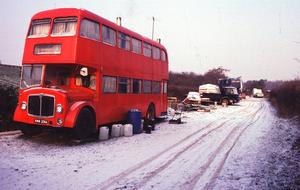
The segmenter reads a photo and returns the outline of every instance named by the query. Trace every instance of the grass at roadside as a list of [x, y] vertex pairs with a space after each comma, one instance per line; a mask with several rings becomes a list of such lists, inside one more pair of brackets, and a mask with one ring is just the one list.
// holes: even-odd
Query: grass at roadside
[[17, 105], [18, 91], [18, 89], [14, 87], [4, 85], [0, 85], [0, 132], [4, 131], [15, 130], [16, 128], [15, 124], [12, 120], [14, 111]]
[[277, 110], [280, 116], [287, 117], [300, 116], [300, 80], [294, 80], [292, 81], [287, 81], [277, 88], [272, 90], [270, 94], [270, 100], [272, 104]]

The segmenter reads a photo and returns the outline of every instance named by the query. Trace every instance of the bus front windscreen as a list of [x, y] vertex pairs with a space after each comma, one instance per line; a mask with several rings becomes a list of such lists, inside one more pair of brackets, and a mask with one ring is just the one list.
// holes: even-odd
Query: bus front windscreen
[[75, 66], [71, 65], [64, 65], [56, 64], [54, 65], [46, 65], [45, 72], [45, 83], [46, 87], [51, 87], [51, 88], [55, 87], [56, 88], [64, 86], [69, 86], [70, 82], [70, 78], [74, 70]]
[[22, 69], [21, 84], [21, 89], [23, 89], [35, 86], [40, 86], [41, 84], [42, 78], [41, 80], [43, 67], [42, 65], [23, 65]]
[[235, 88], [225, 88], [226, 93], [229, 94], [234, 95], [238, 95], [237, 89]]

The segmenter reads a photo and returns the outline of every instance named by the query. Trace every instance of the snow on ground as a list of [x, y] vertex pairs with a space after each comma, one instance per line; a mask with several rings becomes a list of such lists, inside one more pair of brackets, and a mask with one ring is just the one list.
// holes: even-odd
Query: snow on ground
[[268, 103], [266, 109], [261, 118], [252, 126], [247, 129], [244, 134], [241, 141], [236, 145], [228, 159], [228, 162], [225, 164], [224, 169], [219, 176], [217, 182], [215, 189], [299, 189], [300, 185], [300, 149], [297, 150], [292, 147], [296, 139], [300, 137], [299, 123], [283, 119], [279, 119], [276, 115], [275, 111]]
[[[52, 133], [46, 132], [36, 137], [28, 138], [21, 135], [0, 136], [0, 189], [150, 189], [276, 189], [285, 188], [299, 177], [299, 157], [293, 158], [294, 154], [290, 146], [299, 133], [288, 121], [276, 117], [274, 111], [264, 99], [249, 99], [234, 106], [220, 107], [210, 112], [185, 112], [183, 118], [184, 124], [171, 124], [164, 122], [157, 124], [156, 129], [152, 134], [141, 134], [130, 137], [122, 137], [100, 142], [93, 142], [76, 145], [70, 143], [70, 139]], [[289, 132], [293, 127], [293, 133]]]

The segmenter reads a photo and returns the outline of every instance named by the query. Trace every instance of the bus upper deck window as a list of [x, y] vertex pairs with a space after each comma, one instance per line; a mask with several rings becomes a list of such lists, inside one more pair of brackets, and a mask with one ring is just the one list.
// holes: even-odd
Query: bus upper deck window
[[81, 21], [80, 32], [80, 36], [100, 41], [100, 27], [99, 23], [86, 19], [84, 19]]
[[126, 50], [130, 50], [130, 36], [126, 35], [126, 34], [119, 32], [118, 33], [118, 47]]
[[28, 36], [29, 38], [40, 37], [44, 37], [48, 35], [49, 33], [50, 26], [51, 20], [52, 19], [40, 19], [38, 20], [33, 20], [31, 24], [30, 30]]
[[103, 39], [102, 39], [104, 43], [111, 44], [109, 45], [115, 46], [116, 44], [116, 32], [115, 30], [108, 27], [104, 25], [102, 25], [102, 35]]
[[166, 61], [166, 54], [164, 50], [162, 50], [161, 53], [161, 57], [162, 61]]
[[145, 42], [143, 44], [143, 54], [147, 57], [151, 57], [151, 49], [152, 49], [151, 45]]
[[160, 58], [160, 49], [156, 47], [153, 46], [153, 57], [155, 60], [159, 60]]
[[132, 51], [139, 54], [141, 53], [141, 46], [142, 42], [140, 40], [133, 38], [132, 39]]
[[64, 18], [58, 18], [54, 19], [54, 22], [52, 30], [52, 36], [70, 36], [75, 35], [76, 31], [77, 22], [77, 18], [75, 17], [68, 17]]

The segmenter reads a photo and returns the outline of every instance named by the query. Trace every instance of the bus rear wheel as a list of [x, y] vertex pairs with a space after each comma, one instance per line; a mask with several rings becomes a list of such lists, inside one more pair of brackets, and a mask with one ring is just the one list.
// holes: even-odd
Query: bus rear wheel
[[152, 130], [155, 130], [155, 108], [153, 104], [150, 104], [147, 110], [145, 121], [145, 123], [146, 121], [148, 125], [150, 125]]
[[74, 129], [75, 138], [82, 140], [87, 139], [87, 138], [92, 136], [96, 131], [96, 124], [95, 117], [93, 113], [90, 109], [86, 108], [83, 108], [79, 113], [75, 124]]

